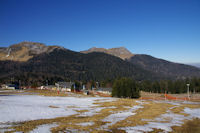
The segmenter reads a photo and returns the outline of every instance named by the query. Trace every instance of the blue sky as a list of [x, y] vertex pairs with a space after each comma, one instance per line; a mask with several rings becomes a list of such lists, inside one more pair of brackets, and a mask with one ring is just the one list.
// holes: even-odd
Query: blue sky
[[109, 48], [123, 46], [130, 50], [132, 53], [147, 54], [175, 62], [187, 63], [192, 62], [200, 62], [200, 0], [0, 0], [0, 46], [3, 47], [23, 41], [28, 41], [41, 42], [50, 45], [59, 45], [72, 50], [77, 51], [85, 50], [94, 47], [100, 47]]

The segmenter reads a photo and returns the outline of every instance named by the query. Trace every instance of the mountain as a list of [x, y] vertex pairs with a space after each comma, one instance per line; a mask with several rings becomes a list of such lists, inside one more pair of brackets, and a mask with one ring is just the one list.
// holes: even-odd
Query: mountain
[[9, 81], [13, 77], [18, 80], [21, 80], [21, 83], [28, 85], [35, 83], [41, 84], [46, 82], [47, 79], [51, 84], [55, 81], [62, 80], [77, 80], [86, 81], [90, 80], [101, 81], [107, 79], [114, 79], [118, 77], [129, 77], [133, 78], [137, 80], [152, 79], [159, 79], [156, 75], [148, 71], [144, 70], [139, 67], [121, 59], [117, 57], [108, 54], [95, 52], [86, 54], [81, 53], [72, 51], [65, 49], [59, 49], [59, 48], [47, 53], [43, 53], [36, 56], [32, 58], [25, 62], [13, 61], [0, 61], [0, 81], [4, 82]]
[[194, 66], [200, 68], [200, 63], [188, 63], [188, 65]]
[[85, 51], [81, 51], [81, 53], [86, 53], [97, 52], [101, 52], [106, 53], [111, 55], [116, 56], [122, 59], [127, 59], [133, 56], [134, 54], [133, 55], [130, 51], [123, 47], [115, 48], [107, 49], [103, 48], [99, 48], [93, 47], [94, 48], [90, 48], [90, 49]]
[[45, 44], [33, 42], [20, 42], [22, 43], [11, 45], [10, 47], [6, 48], [0, 48], [0, 60], [4, 60], [21, 61], [26, 61], [32, 58], [37, 55], [41, 54], [42, 53], [46, 53], [47, 51], [47, 53], [52, 51], [56, 48], [63, 49], [62, 47], [56, 46], [46, 46]]
[[[82, 53], [83, 53], [102, 52], [116, 56], [121, 58], [143, 69], [147, 71], [149, 71], [155, 74], [160, 75], [160, 77], [166, 77], [172, 79], [183, 79], [195, 76], [196, 77], [200, 77], [200, 69], [197, 68], [189, 65], [179, 64], [180, 63], [175, 63], [161, 59], [156, 58], [149, 55], [141, 54], [133, 54], [125, 48], [121, 47], [119, 48], [106, 49], [102, 48], [92, 48], [86, 51], [82, 51]], [[114, 49], [116, 50], [113, 50]]]
[[156, 58], [148, 55], [140, 54], [136, 54], [138, 55], [133, 56], [127, 60], [133, 64], [137, 65], [144, 69], [158, 74], [172, 78], [180, 79], [184, 79], [188, 77], [192, 77], [197, 76], [195, 77], [200, 77], [200, 69], [197, 68], [189, 65], [182, 64], [170, 62], [165, 60]]
[[183, 79], [193, 77], [200, 77], [200, 69], [188, 65], [180, 64], [175, 63], [160, 59], [147, 55], [133, 54], [124, 47], [108, 49], [98, 48], [93, 48], [86, 51], [79, 52], [75, 52], [58, 46], [47, 46], [41, 43], [27, 42], [23, 42], [18, 44], [12, 45], [7, 48], [0, 48], [0, 82], [9, 82], [12, 78], [20, 80], [24, 84], [31, 84], [35, 83], [39, 84], [46, 83], [46, 80], [48, 80], [50, 84], [56, 81], [71, 80], [79, 80], [84, 81], [93, 80], [100, 81], [108, 79], [115, 79], [119, 77], [130, 77], [140, 81], [143, 80], [150, 80], [173, 79]]

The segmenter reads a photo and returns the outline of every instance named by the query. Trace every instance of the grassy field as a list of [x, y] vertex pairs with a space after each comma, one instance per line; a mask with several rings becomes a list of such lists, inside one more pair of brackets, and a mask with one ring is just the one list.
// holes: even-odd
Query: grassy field
[[[60, 117], [49, 119], [43, 119], [13, 123], [11, 124], [14, 125], [6, 129], [12, 129], [5, 132], [29, 132], [35, 129], [40, 125], [53, 124], [57, 124], [49, 130], [54, 133], [61, 131], [64, 132], [92, 132], [96, 133], [111, 132], [118, 132], [122, 133], [127, 131], [126, 128], [129, 127], [148, 126], [149, 123], [154, 122], [165, 124], [170, 123], [173, 119], [170, 117], [164, 117], [161, 121], [156, 120], [164, 114], [168, 113], [179, 116], [189, 118], [189, 114], [185, 113], [184, 110], [185, 108], [194, 109], [200, 109], [200, 104], [196, 104], [178, 103], [174, 104], [174, 102], [169, 101], [165, 102], [165, 101], [144, 100], [128, 99], [124, 99], [120, 98], [113, 101], [103, 102], [96, 100], [93, 108], [102, 108], [101, 110], [97, 111], [97, 113], [91, 116], [84, 116], [83, 113], [90, 111], [86, 109], [81, 109], [75, 110], [77, 114], [69, 116], [64, 117]], [[193, 118], [188, 120], [183, 118], [181, 126], [171, 125], [172, 131], [168, 132], [183, 133], [192, 133], [190, 132], [196, 133], [200, 132], [200, 129], [198, 125], [200, 125], [200, 119], [196, 118]], [[141, 106], [135, 110], [131, 110], [134, 114], [130, 115], [119, 120], [114, 123], [111, 121], [106, 121], [104, 120], [113, 114], [120, 113], [124, 115], [123, 113], [129, 112], [130, 109], [137, 106]], [[68, 97], [70, 95], [66, 93], [57, 93], [53, 91], [48, 91], [40, 90], [34, 91], [27, 91], [28, 92], [34, 95], [56, 96]], [[165, 131], [164, 129], [160, 128], [151, 128], [154, 130], [146, 132], [153, 132], [155, 133]], [[57, 106], [49, 105], [49, 108], [60, 108]], [[68, 108], [74, 108], [73, 106], [71, 107], [65, 107]]]

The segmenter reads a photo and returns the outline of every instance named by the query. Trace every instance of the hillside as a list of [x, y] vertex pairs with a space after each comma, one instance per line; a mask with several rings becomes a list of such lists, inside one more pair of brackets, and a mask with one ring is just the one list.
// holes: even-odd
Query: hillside
[[200, 77], [200, 69], [197, 68], [189, 65], [182, 64], [170, 62], [165, 60], [156, 58], [148, 55], [138, 54], [134, 56], [127, 60], [133, 64], [137, 65], [144, 69], [158, 74], [172, 78], [183, 79], [190, 77], [195, 77], [193, 76]]
[[137, 80], [150, 80], [173, 79], [183, 79], [193, 77], [200, 77], [200, 69], [187, 65], [174, 63], [161, 59], [156, 58], [148, 55], [133, 54], [124, 47], [108, 49], [98, 48], [92, 48], [87, 51], [77, 52], [71, 51], [61, 47], [57, 46], [47, 46], [41, 43], [27, 42], [23, 42], [18, 44], [12, 45], [7, 48], [0, 48], [0, 81], [6, 81], [10, 82], [12, 78], [19, 80], [25, 84], [31, 84], [35, 82], [40, 84], [45, 83], [47, 79], [51, 83], [60, 80], [94, 80], [98, 81], [108, 79], [114, 79], [118, 77], [129, 77], [133, 78]]
[[43, 53], [36, 56], [30, 59], [26, 62], [6, 61], [0, 61], [0, 81], [10, 81], [10, 79], [14, 77], [15, 79], [20, 80], [24, 84], [31, 84], [36, 83], [40, 84], [45, 83], [47, 79], [51, 84], [55, 81], [62, 80], [94, 80], [99, 81], [107, 79], [114, 79], [118, 77], [131, 77], [138, 80], [150, 79], [159, 79], [156, 75], [152, 73], [142, 69], [128, 62], [114, 56], [103, 53], [95, 53], [84, 54], [64, 49], [55, 49], [49, 53]]
[[186, 64], [189, 65], [194, 66], [200, 68], [200, 63], [188, 63], [190, 64]]
[[155, 74], [160, 75], [161, 78], [176, 79], [183, 79], [191, 77], [200, 77], [200, 69], [189, 65], [179, 64], [180, 63], [175, 63], [161, 59], [156, 58], [149, 55], [141, 54], [133, 54], [125, 48], [124, 47], [108, 49], [100, 48], [95, 48], [95, 47], [85, 51], [81, 51], [84, 53], [101, 52], [102, 52], [116, 56], [129, 62], [147, 71], [149, 71]]
[[10, 46], [10, 47], [7, 48], [3, 47], [5, 48], [0, 48], [0, 60], [4, 60], [21, 61], [27, 61], [35, 56], [40, 54], [43, 53], [47, 53], [52, 51], [56, 48], [63, 49], [62, 47], [56, 46], [46, 46], [45, 44], [33, 42], [20, 42], [22, 43], [15, 44]]

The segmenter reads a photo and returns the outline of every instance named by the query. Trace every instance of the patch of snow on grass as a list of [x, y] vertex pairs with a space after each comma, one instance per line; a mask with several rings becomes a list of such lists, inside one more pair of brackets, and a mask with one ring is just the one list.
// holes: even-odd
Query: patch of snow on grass
[[143, 100], [137, 100], [135, 102], [140, 104], [141, 105], [146, 104], [148, 103]]
[[88, 116], [92, 116], [96, 114], [98, 114], [98, 112], [102, 111], [100, 110], [107, 108], [105, 107], [98, 107], [94, 108], [95, 107], [91, 108], [86, 108], [90, 111], [86, 112], [84, 112], [77, 116], [83, 116], [84, 117]]
[[162, 101], [153, 101], [156, 103], [165, 103], [178, 106], [181, 105], [182, 101], [171, 101], [165, 100], [167, 101], [163, 100], [160, 100]]
[[8, 132], [13, 131], [15, 130], [13, 129], [5, 129], [7, 128], [1, 129], [0, 127], [0, 133]]
[[124, 130], [128, 133], [140, 133], [153, 131], [153, 129], [146, 126], [137, 126], [133, 127], [129, 127], [119, 128], [123, 130]]
[[188, 108], [185, 108], [184, 111], [184, 113], [186, 113], [190, 115], [191, 117], [195, 117], [200, 118], [200, 108], [192, 109]]
[[[87, 131], [83, 131], [78, 129], [71, 129], [67, 128], [65, 132], [64, 130], [64, 133], [91, 133]], [[61, 133], [60, 131], [59, 133]]]
[[85, 122], [83, 123], [79, 123], [75, 125], [86, 126], [91, 126], [95, 123], [93, 122]]
[[186, 119], [188, 119], [183, 115], [176, 114], [169, 112], [171, 113], [168, 113], [161, 115], [161, 118], [164, 119], [169, 120], [171, 124], [177, 125], [181, 126], [179, 125], [183, 124], [183, 120]]
[[164, 130], [166, 132], [170, 132], [172, 131], [171, 126], [174, 126], [170, 123], [165, 123], [153, 122], [149, 122], [149, 123], [145, 125], [132, 127], [128, 127], [120, 128], [120, 129], [124, 130], [128, 133], [133, 133], [137, 132], [135, 133], [145, 132], [149, 132], [153, 131], [153, 128], [158, 129]]
[[160, 129], [165, 131], [166, 132], [170, 132], [172, 131], [171, 126], [179, 126], [179, 124], [166, 123], [158, 122], [149, 122], [148, 124], [139, 126], [129, 127], [119, 128], [123, 130], [124, 130], [129, 133], [129, 132], [131, 133], [135, 132], [133, 133], [138, 132], [149, 132], [153, 131], [154, 127], [156, 129]]
[[200, 106], [200, 102], [196, 102], [188, 101], [184, 101], [181, 103], [186, 104], [199, 104]]
[[[189, 120], [195, 117], [200, 118], [200, 108], [193, 109], [187, 108], [185, 108], [183, 113], [186, 113], [190, 115], [188, 116], [181, 115], [179, 114], [175, 114], [173, 113], [169, 110], [168, 109], [166, 114], [162, 114], [160, 117], [153, 119], [155, 120], [143, 119], [143, 121], [149, 121], [148, 124], [131, 127], [127, 127], [119, 128], [123, 130], [124, 130], [129, 133], [129, 132], [131, 133], [135, 132], [133, 133], [149, 132], [153, 131], [154, 128], [163, 130], [165, 132], [171, 132], [172, 130], [171, 126], [181, 126], [184, 122], [182, 121], [187, 120]], [[168, 101], [156, 101], [154, 102], [162, 103], [166, 103], [170, 104], [175, 105], [175, 107], [180, 106], [182, 104], [188, 104], [188, 103], [192, 104], [195, 102], [175, 101], [176, 102]], [[170, 109], [175, 108], [173, 107], [171, 107]], [[195, 104], [197, 104], [196, 102]]]
[[[0, 106], [0, 123], [13, 122], [25, 121], [41, 119], [46, 119], [60, 117], [68, 116], [76, 114], [78, 114], [79, 113], [74, 110], [74, 108], [67, 108], [67, 106], [78, 107], [82, 110], [87, 109], [89, 110], [88, 115], [92, 115], [96, 112], [100, 111], [103, 108], [94, 108], [94, 109], [90, 111], [91, 108], [96, 106], [98, 106], [92, 103], [95, 103], [95, 100], [98, 100], [102, 102], [105, 100], [114, 100], [111, 98], [106, 98], [108, 99], [103, 98], [87, 97], [80, 98], [74, 97], [50, 97], [34, 95], [16, 95], [14, 96], [0, 96], [0, 101], [1, 99]], [[49, 108], [50, 104], [52, 106], [60, 107], [58, 108]]]
[[110, 125], [112, 125], [118, 122], [119, 121], [126, 119], [128, 116], [134, 115], [137, 113], [133, 113], [129, 111], [126, 112], [124, 111], [117, 113], [109, 115], [109, 116], [102, 120], [105, 122], [111, 122]]
[[140, 108], [144, 108], [141, 106], [135, 105], [137, 106], [134, 106], [128, 110], [127, 111], [123, 111], [113, 114], [112, 114], [102, 120], [105, 122], [109, 122], [111, 123], [107, 123], [107, 124], [103, 126], [103, 128], [107, 128], [107, 127], [116, 123], [127, 118], [128, 117], [132, 115], [133, 115], [137, 114], [132, 112]]
[[118, 107], [114, 106], [111, 106], [106, 108], [112, 109], [116, 109]]
[[[129, 127], [124, 127], [119, 129], [126, 130], [128, 132], [148, 132], [153, 131], [154, 128], [164, 130], [166, 132], [170, 132], [172, 131], [171, 127], [174, 126], [181, 126], [183, 124], [183, 120], [188, 119], [190, 119], [190, 117], [186, 117], [183, 115], [175, 114], [169, 111], [167, 112], [169, 113], [164, 114], [163, 113], [160, 117], [156, 118], [147, 124], [139, 126]], [[155, 122], [152, 122], [153, 121]]]
[[58, 125], [56, 124], [43, 124], [45, 125], [41, 125], [39, 126], [35, 129], [30, 132], [31, 133], [51, 133], [51, 130], [49, 130], [53, 127], [56, 127]]
[[5, 128], [10, 127], [13, 125], [1, 124], [0, 122], [0, 128], [4, 128], [7, 127]]

